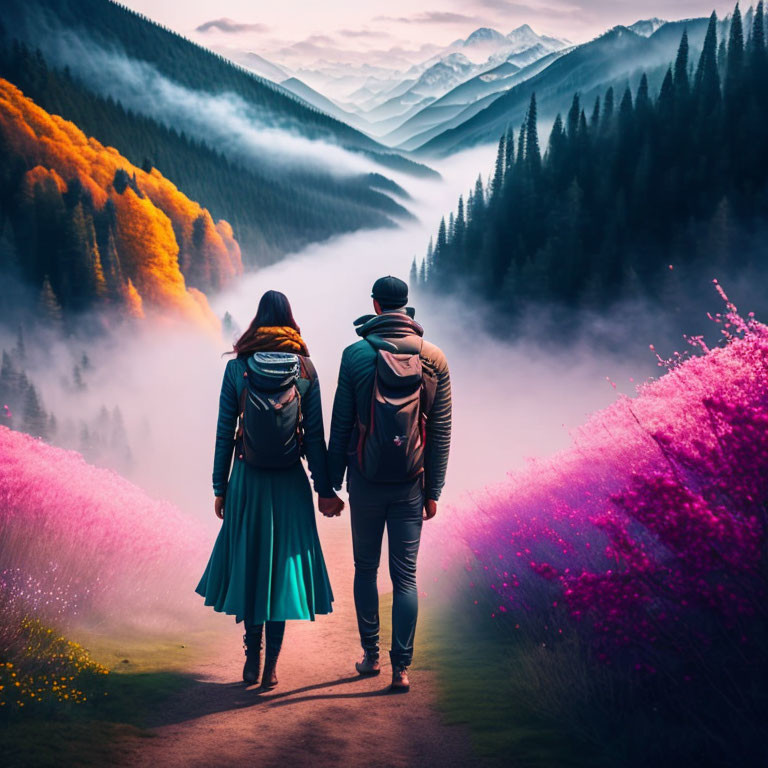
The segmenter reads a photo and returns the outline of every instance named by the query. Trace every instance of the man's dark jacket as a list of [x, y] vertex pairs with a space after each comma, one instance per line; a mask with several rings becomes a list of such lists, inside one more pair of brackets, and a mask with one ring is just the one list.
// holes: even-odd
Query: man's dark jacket
[[328, 461], [331, 483], [337, 490], [341, 488], [349, 461], [356, 462], [354, 451], [357, 419], [367, 426], [369, 415], [378, 348], [401, 353], [419, 353], [424, 367], [432, 371], [437, 379], [436, 396], [426, 424], [425, 466], [425, 498], [438, 500], [444, 484], [450, 446], [451, 426], [451, 388], [448, 364], [442, 351], [436, 346], [424, 340], [422, 327], [403, 309], [361, 318], [355, 324], [362, 339], [346, 348], [343, 353], [333, 409]]

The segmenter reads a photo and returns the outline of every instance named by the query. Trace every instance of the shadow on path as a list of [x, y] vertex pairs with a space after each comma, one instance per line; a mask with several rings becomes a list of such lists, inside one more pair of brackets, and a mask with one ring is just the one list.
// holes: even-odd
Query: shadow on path
[[[151, 713], [146, 725], [151, 728], [181, 723], [210, 715], [258, 706], [283, 707], [314, 700], [357, 699], [387, 695], [388, 689], [357, 691], [353, 693], [336, 693], [328, 690], [339, 686], [365, 681], [363, 677], [356, 675], [286, 690], [275, 689], [271, 691], [255, 686], [247, 687], [241, 682], [215, 683], [189, 679], [189, 683], [182, 692], [175, 694], [162, 709]], [[314, 691], [324, 691], [315, 695], [304, 695]]]

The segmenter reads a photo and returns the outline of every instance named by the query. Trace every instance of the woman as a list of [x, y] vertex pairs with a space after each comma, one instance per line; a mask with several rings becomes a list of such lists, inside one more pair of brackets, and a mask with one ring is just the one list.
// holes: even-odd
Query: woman
[[261, 299], [256, 316], [233, 347], [235, 358], [227, 363], [220, 398], [213, 475], [216, 514], [223, 523], [204, 574], [196, 591], [205, 598], [205, 604], [245, 622], [243, 680], [250, 685], [259, 681], [262, 638], [266, 633], [266, 654], [262, 686], [270, 689], [277, 684], [276, 665], [287, 620], [308, 619], [331, 612], [333, 597], [317, 533], [311, 489], [299, 455], [306, 456], [323, 513], [329, 516], [340, 514], [343, 505], [330, 486], [318, 380], [286, 295], [270, 290]]

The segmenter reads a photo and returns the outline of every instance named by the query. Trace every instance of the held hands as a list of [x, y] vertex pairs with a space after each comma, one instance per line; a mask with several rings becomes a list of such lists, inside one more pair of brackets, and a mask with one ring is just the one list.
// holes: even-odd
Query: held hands
[[340, 516], [342, 511], [345, 507], [344, 502], [339, 497], [335, 495], [331, 497], [318, 497], [318, 507], [320, 512], [326, 517], [333, 517]]
[[215, 514], [218, 518], [223, 520], [224, 516], [224, 496], [215, 496], [214, 509]]
[[437, 502], [432, 499], [425, 499], [424, 505], [423, 520], [430, 520], [436, 516], [437, 512]]

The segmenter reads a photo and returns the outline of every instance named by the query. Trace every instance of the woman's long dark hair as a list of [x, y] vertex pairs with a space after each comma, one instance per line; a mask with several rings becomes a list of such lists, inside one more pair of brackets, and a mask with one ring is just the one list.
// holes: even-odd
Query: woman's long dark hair
[[244, 354], [248, 354], [250, 345], [260, 328], [267, 327], [289, 327], [300, 333], [300, 328], [294, 318], [289, 300], [281, 291], [267, 290], [260, 300], [256, 314], [248, 328], [233, 345], [233, 353], [239, 356]]

